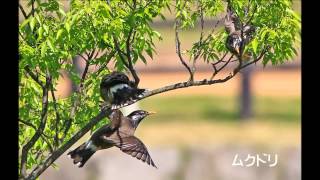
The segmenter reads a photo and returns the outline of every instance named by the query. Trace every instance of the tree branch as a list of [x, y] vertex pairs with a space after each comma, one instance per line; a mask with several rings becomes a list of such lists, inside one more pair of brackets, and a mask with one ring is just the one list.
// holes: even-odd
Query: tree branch
[[[32, 180], [36, 178], [44, 171], [58, 158], [75, 143], [84, 135], [95, 125], [99, 122], [105, 117], [106, 117], [111, 113], [111, 109], [102, 109], [99, 114], [90, 120], [88, 124], [87, 124], [80, 130], [67, 142], [62, 146], [51, 154], [51, 156], [46, 159], [43, 163], [39, 165], [34, 169], [32, 171], [28, 177], [25, 179]], [[143, 99], [157, 94], [163, 93], [168, 91], [196, 86], [211, 85], [219, 83], [223, 83], [233, 78], [233, 77], [240, 71], [236, 70], [234, 72], [223, 78], [214, 80], [210, 80], [204, 79], [200, 81], [194, 81], [192, 82], [188, 81], [177, 83], [156, 89], [147, 92], [142, 96], [138, 98], [136, 102]], [[136, 103], [132, 102], [125, 106], [127, 106]], [[226, 62], [230, 62], [231, 58], [230, 59]], [[260, 59], [263, 56], [259, 56]]]
[[34, 6], [35, 0], [32, 0], [32, 2], [31, 7], [32, 7], [31, 11], [29, 15], [30, 15], [34, 16], [34, 12], [35, 10]]
[[190, 75], [189, 81], [192, 82], [194, 80], [193, 75], [193, 74], [190, 68], [186, 63], [183, 58], [181, 52], [181, 43], [179, 38], [178, 25], [178, 20], [176, 20], [175, 23], [175, 33], [176, 49], [176, 53], [177, 53], [180, 60], [180, 61], [183, 65], [188, 71]]
[[19, 118], [18, 121], [21, 122], [21, 123], [26, 125], [34, 129], [35, 130], [37, 130], [36, 126], [33, 124], [29, 122], [23, 120]]
[[140, 81], [140, 80], [137, 74], [135, 69], [134, 69], [132, 60], [131, 55], [131, 48], [130, 50], [131, 44], [130, 40], [132, 35], [132, 34], [134, 30], [134, 28], [131, 28], [128, 35], [126, 42], [126, 49], [127, 53], [126, 53], [129, 65], [129, 69], [135, 81], [135, 86], [137, 87]]
[[20, 167], [20, 176], [23, 178], [25, 178], [27, 174], [26, 175], [26, 170], [27, 156], [29, 151], [33, 146], [42, 134], [46, 124], [48, 107], [48, 94], [49, 86], [51, 82], [51, 77], [49, 73], [47, 71], [46, 76], [46, 83], [43, 89], [42, 104], [42, 110], [40, 120], [40, 124], [38, 129], [37, 129], [35, 133], [32, 137], [22, 148], [21, 160]]
[[258, 57], [254, 60], [244, 65], [242, 65], [240, 69], [242, 69], [252, 64], [257, 62], [264, 56], [267, 51], [267, 48], [265, 48], [261, 54], [258, 56], [260, 57]]
[[84, 81], [86, 77], [89, 67], [89, 62], [91, 59], [93, 55], [93, 54], [92, 52], [89, 56], [88, 54], [88, 59], [87, 59], [84, 71], [82, 74], [78, 91], [77, 90], [78, 95], [75, 100], [71, 109], [70, 116], [70, 117], [72, 120], [75, 116], [76, 111], [79, 104], [80, 99], [82, 90], [84, 85]]
[[88, 59], [84, 57], [81, 53], [77, 54], [81, 57], [82, 57], [83, 60], [87, 62], [88, 60]]
[[220, 59], [221, 60], [219, 60], [216, 62], [211, 64], [214, 66], [222, 62], [223, 62], [224, 59], [228, 53], [227, 51]]
[[227, 54], [227, 52], [218, 62], [214, 63], [212, 63], [212, 67], [214, 68], [214, 71], [210, 79], [210, 80], [214, 80], [213, 79], [221, 70], [227, 66], [233, 57], [235, 55], [231, 55], [229, 59], [224, 63], [226, 64], [224, 64], [219, 68], [217, 69], [216, 65], [221, 62], [225, 62], [223, 60]]
[[54, 92], [53, 84], [51, 82], [50, 87], [51, 94], [53, 101], [53, 106], [56, 114], [56, 118], [55, 131], [56, 131], [54, 140], [55, 144], [55, 145], [53, 146], [58, 147], [59, 143], [59, 139], [58, 135], [59, 131], [58, 127], [60, 119], [60, 115], [58, 111], [57, 104]]
[[117, 51], [112, 50], [108, 55], [106, 58], [106, 62], [101, 66], [99, 68], [96, 73], [97, 73], [98, 76], [104, 69], [105, 69], [112, 58], [116, 52]]
[[69, 131], [70, 128], [72, 123], [72, 119], [70, 117], [68, 120], [67, 118], [64, 122], [62, 127], [64, 128], [63, 134], [61, 138], [59, 140], [61, 144], [64, 140], [66, 136], [68, 131]]
[[25, 11], [20, 3], [19, 4], [19, 8], [21, 11], [25, 19], [29, 18], [28, 17]]
[[255, 5], [253, 10], [252, 14], [249, 19], [245, 24], [244, 26], [246, 26], [251, 23], [252, 20], [257, 9], [257, 5]]
[[95, 125], [109, 114], [111, 113], [110, 109], [102, 109], [100, 113], [95, 117], [90, 120], [88, 124], [87, 124], [72, 137], [71, 139], [58, 149], [45, 160], [44, 163], [40, 164], [34, 169], [32, 171], [28, 177], [27, 176], [26, 180], [33, 180], [35, 179], [43, 172], [58, 158], [75, 143], [84, 135]]
[[129, 65], [126, 61], [123, 55], [127, 53], [124, 53], [121, 49], [119, 45], [119, 43], [116, 38], [117, 37], [113, 36], [115, 47], [123, 64], [124, 64], [127, 69], [129, 69]]
[[[49, 143], [48, 139], [47, 141], [48, 136], [43, 133], [41, 133], [41, 137], [47, 144], [49, 148], [49, 150], [52, 154], [53, 150], [51, 143]], [[29, 122], [23, 120], [19, 118], [18, 121], [22, 123], [23, 124], [24, 124], [32, 128], [36, 131], [37, 131], [37, 130], [36, 126]]]
[[[67, 142], [61, 147], [54, 152], [51, 156], [46, 159], [44, 163], [37, 166], [30, 174], [26, 179], [28, 180], [32, 180], [36, 178], [45, 170], [59, 157], [76, 142], [84, 135], [96, 124], [111, 113], [110, 109], [102, 109], [98, 115], [90, 120], [88, 124], [87, 124], [79, 131]], [[190, 87], [192, 86], [211, 85], [213, 84], [225, 82], [235, 76], [235, 74], [231, 74], [226, 77], [222, 79], [214, 80], [209, 81], [205, 79], [201, 81], [188, 82], [190, 81], [178, 83], [160, 88], [150, 91], [146, 93], [141, 97], [137, 100], [141, 100], [148, 97], [165, 92], [177, 89]]]
[[40, 81], [38, 75], [34, 74], [29, 67], [29, 65], [25, 66], [24, 70], [25, 68], [25, 70], [36, 83], [40, 85], [42, 89], [44, 89], [44, 85], [42, 81]]
[[[203, 38], [204, 32], [204, 23], [203, 8], [201, 2], [199, 6], [198, 4], [198, 7], [200, 11], [200, 24], [201, 28], [200, 39], [198, 43], [199, 47], [203, 46], [202, 45]], [[198, 59], [201, 54], [201, 49], [198, 49], [197, 52], [194, 57], [193, 60], [191, 71], [192, 71], [192, 76], [193, 78], [196, 70], [196, 63]]]

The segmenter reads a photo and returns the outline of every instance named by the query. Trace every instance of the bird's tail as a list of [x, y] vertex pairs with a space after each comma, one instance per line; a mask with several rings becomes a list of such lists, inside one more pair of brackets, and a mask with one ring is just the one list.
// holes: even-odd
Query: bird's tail
[[140, 97], [141, 99], [146, 91], [147, 93], [147, 90], [146, 89], [132, 88], [125, 88], [118, 90], [119, 91], [115, 94], [114, 95], [114, 101], [113, 101], [111, 109], [117, 109], [128, 105], [128, 104], [136, 102]]
[[84, 143], [72, 151], [69, 152], [68, 155], [72, 160], [73, 158], [73, 163], [77, 165], [79, 167], [83, 167], [84, 165], [92, 155], [96, 152], [96, 148], [92, 143], [92, 141], [87, 141], [89, 142]]

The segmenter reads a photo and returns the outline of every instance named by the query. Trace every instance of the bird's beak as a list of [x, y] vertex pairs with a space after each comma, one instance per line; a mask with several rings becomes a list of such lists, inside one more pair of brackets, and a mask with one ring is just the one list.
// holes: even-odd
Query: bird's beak
[[150, 111], [149, 110], [148, 115], [156, 114], [156, 112], [154, 111]]
[[237, 47], [235, 49], [238, 55], [240, 53], [240, 49], [241, 48]]

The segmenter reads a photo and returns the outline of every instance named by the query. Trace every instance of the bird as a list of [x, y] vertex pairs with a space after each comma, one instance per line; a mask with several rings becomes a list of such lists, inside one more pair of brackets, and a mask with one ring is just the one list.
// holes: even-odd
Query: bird
[[104, 105], [107, 105], [111, 106], [111, 109], [117, 109], [124, 106], [128, 105], [130, 103], [136, 102], [138, 98], [141, 98], [146, 91], [146, 89], [141, 89], [136, 87], [134, 82], [130, 81], [128, 77], [123, 73], [121, 72], [116, 71], [104, 76], [100, 84], [100, 94], [101, 96], [104, 101]]
[[[256, 30], [256, 29], [252, 24], [248, 24], [241, 28], [242, 26], [240, 21], [236, 14], [230, 9], [232, 8], [228, 6], [227, 13], [224, 23], [226, 32], [228, 33], [228, 35], [226, 39], [226, 48], [233, 54], [239, 57], [240, 55], [240, 51], [242, 43], [244, 47], [246, 45], [251, 41]], [[244, 59], [250, 59], [251, 55], [249, 52], [248, 54], [244, 54]], [[242, 28], [242, 33], [241, 31]]]
[[142, 110], [138, 110], [131, 112], [128, 116], [124, 116], [122, 112], [118, 110], [113, 110], [109, 116], [111, 123], [103, 126], [97, 130], [93, 133], [89, 140], [67, 154], [73, 161], [78, 167], [83, 167], [88, 160], [95, 152], [113, 147], [117, 147], [123, 152], [132, 156], [156, 168], [157, 168], [150, 155], [146, 147], [141, 140], [134, 136], [135, 131], [138, 126], [144, 118], [150, 115], [156, 113], [151, 111], [149, 112]]
[[[227, 18], [226, 17], [225, 24], [225, 29], [228, 34], [227, 38], [226, 39], [226, 47], [231, 53], [237, 55], [235, 56], [239, 56], [240, 54], [240, 50], [242, 42], [244, 47], [246, 45], [252, 40], [254, 32], [256, 31], [256, 28], [252, 25], [246, 25], [244, 26], [242, 31], [235, 27], [234, 22], [234, 21]], [[242, 36], [241, 34], [242, 32]]]
[[252, 40], [253, 34], [255, 31], [255, 30], [254, 26], [248, 25], [243, 28], [243, 39], [241, 35], [241, 30], [231, 32], [227, 37], [226, 42], [226, 46], [229, 51], [234, 54], [238, 56], [240, 55], [241, 42], [244, 46], [248, 44]]

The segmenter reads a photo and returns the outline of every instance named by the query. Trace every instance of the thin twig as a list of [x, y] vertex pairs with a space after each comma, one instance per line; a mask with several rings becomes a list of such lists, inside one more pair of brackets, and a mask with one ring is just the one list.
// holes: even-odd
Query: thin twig
[[[212, 63], [212, 67], [214, 68], [214, 71], [210, 79], [210, 80], [214, 80], [212, 79], [223, 69], [227, 66], [233, 57], [235, 55], [231, 55], [227, 61], [219, 68], [217, 69], [216, 67], [217, 63]], [[222, 62], [224, 58], [226, 56], [222, 56], [224, 57], [222, 58], [217, 62]]]
[[55, 131], [56, 131], [54, 140], [55, 144], [55, 147], [58, 147], [59, 143], [59, 136], [58, 138], [59, 131], [58, 127], [60, 119], [60, 115], [57, 107], [57, 104], [54, 92], [53, 84], [51, 83], [50, 87], [51, 95], [53, 99], [53, 106], [55, 111], [56, 117]]
[[37, 130], [36, 126], [31, 123], [26, 121], [19, 118], [18, 121], [21, 122], [21, 123], [26, 125], [34, 129], [35, 130]]
[[264, 56], [267, 51], [267, 48], [265, 48], [261, 54], [258, 56], [260, 57], [258, 57], [254, 60], [250, 62], [245, 64], [246, 65], [241, 66], [240, 70], [241, 69], [242, 69], [252, 64], [257, 62]]
[[44, 153], [43, 152], [40, 148], [36, 153], [36, 155], [35, 159], [37, 160], [40, 156], [40, 155]]
[[43, 83], [36, 74], [33, 73], [30, 68], [29, 65], [26, 65], [24, 68], [25, 70], [36, 83], [41, 86], [42, 89], [44, 89], [44, 84]]
[[[204, 33], [204, 23], [203, 8], [201, 3], [199, 6], [198, 4], [198, 9], [200, 6], [200, 22], [201, 28], [200, 39], [198, 43], [198, 47], [201, 47], [202, 46], [202, 42]], [[192, 76], [193, 78], [196, 70], [196, 63], [198, 59], [201, 54], [201, 48], [199, 48], [193, 59], [192, 68], [191, 67], [192, 72]]]
[[128, 1], [124, 1], [129, 8], [133, 10], [134, 8], [130, 5]]
[[106, 58], [106, 62], [97, 70], [96, 74], [98, 75], [105, 69], [112, 58], [116, 52], [117, 51], [112, 50], [108, 55]]
[[87, 62], [88, 60], [88, 59], [84, 57], [81, 53], [77, 54], [81, 57], [82, 57], [83, 60]]
[[97, 50], [96, 55], [94, 55], [93, 59], [96, 59], [98, 56], [100, 52], [100, 49], [98, 49], [98, 52]]
[[227, 51], [221, 58], [219, 58], [221, 59], [216, 62], [211, 64], [214, 66], [222, 62], [223, 62], [223, 60], [226, 56], [228, 53]]
[[253, 10], [252, 14], [249, 19], [245, 24], [245, 26], [246, 26], [251, 23], [252, 19], [253, 19], [254, 15], [255, 14], [257, 9], [257, 5], [255, 5]]
[[64, 129], [62, 137], [59, 139], [59, 140], [61, 144], [64, 140], [66, 136], [68, 131], [69, 131], [70, 128], [72, 123], [72, 119], [70, 118], [71, 119], [66, 119], [63, 124]]
[[19, 8], [21, 11], [25, 19], [29, 18], [28, 17], [24, 9], [23, 10], [23, 6], [19, 3]]
[[119, 45], [119, 43], [116, 38], [117, 37], [113, 36], [114, 40], [115, 47], [123, 64], [124, 64], [127, 69], [129, 69], [129, 65], [126, 61], [124, 57], [124, 55], [127, 53], [124, 53], [121, 49]]
[[[49, 148], [50, 153], [54, 152], [53, 151], [52, 145], [51, 145], [47, 139], [48, 138], [50, 138], [42, 132], [41, 134], [41, 138], [45, 141]], [[36, 126], [29, 122], [23, 120], [19, 118], [18, 121], [25, 125], [30, 127], [34, 129], [36, 132], [37, 130]]]
[[137, 74], [135, 69], [134, 69], [132, 60], [131, 55], [131, 48], [130, 50], [131, 45], [130, 41], [132, 33], [133, 33], [134, 29], [135, 28], [131, 28], [128, 35], [126, 42], [126, 49], [127, 53], [126, 53], [129, 65], [129, 69], [135, 81], [135, 86], [137, 87], [140, 81], [140, 80]]
[[[78, 92], [77, 90], [78, 95], [75, 100], [71, 109], [70, 116], [72, 120], [75, 116], [75, 114], [77, 110], [77, 108], [79, 104], [82, 91], [82, 89], [84, 85], [84, 81], [86, 77], [89, 67], [90, 62], [89, 64], [90, 59], [88, 59], [86, 62], [85, 68], [81, 78], [79, 87]], [[91, 57], [92, 53], [91, 55], [88, 55], [88, 58], [92, 58]]]
[[31, 3], [32, 8], [30, 13], [33, 17], [34, 16], [34, 12], [35, 10], [34, 6], [35, 0], [32, 0], [32, 5]]
[[177, 53], [180, 60], [180, 61], [183, 65], [188, 71], [190, 75], [189, 81], [191, 82], [195, 79], [193, 79], [193, 74], [190, 68], [186, 63], [182, 56], [181, 51], [181, 43], [179, 38], [178, 25], [178, 20], [176, 20], [175, 25], [175, 33], [176, 49], [176, 53]]

